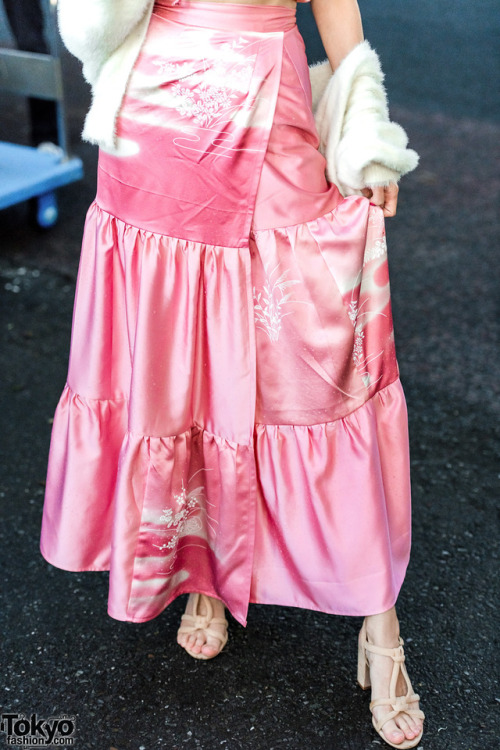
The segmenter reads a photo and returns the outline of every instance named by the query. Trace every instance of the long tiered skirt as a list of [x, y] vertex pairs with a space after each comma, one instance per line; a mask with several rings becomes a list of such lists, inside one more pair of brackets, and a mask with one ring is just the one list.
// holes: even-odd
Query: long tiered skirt
[[393, 606], [405, 574], [410, 546], [410, 493], [406, 410], [395, 359], [384, 224], [381, 210], [362, 197], [341, 198], [336, 188], [327, 184], [310, 105], [310, 89], [304, 47], [291, 9], [164, 0], [157, 2], [146, 40], [133, 71], [119, 117], [117, 152], [100, 154], [97, 196], [87, 215], [76, 298], [68, 379], [54, 418], [42, 532], [42, 553], [49, 562], [66, 570], [110, 570], [109, 612], [114, 618], [139, 622], [155, 617], [179, 594], [195, 591], [221, 598], [244, 625], [249, 602], [282, 604], [356, 616], [380, 612]]

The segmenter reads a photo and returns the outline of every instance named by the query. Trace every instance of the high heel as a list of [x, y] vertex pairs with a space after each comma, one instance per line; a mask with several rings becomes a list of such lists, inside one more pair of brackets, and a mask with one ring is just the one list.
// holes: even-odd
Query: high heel
[[[417, 702], [421, 699], [414, 692], [405, 666], [404, 643], [403, 639], [399, 637], [399, 646], [393, 649], [378, 647], [368, 642], [366, 634], [366, 623], [364, 623], [359, 635], [358, 650], [358, 670], [357, 679], [362, 690], [371, 687], [370, 667], [366, 652], [389, 657], [393, 660], [393, 669], [390, 682], [389, 697], [372, 700], [370, 704], [370, 710], [372, 714], [372, 722], [376, 731], [387, 744], [394, 748], [405, 750], [416, 747], [421, 740], [423, 733], [423, 728], [418, 736], [410, 740], [405, 740], [398, 744], [390, 742], [382, 732], [382, 728], [387, 722], [396, 718], [400, 713], [404, 713], [416, 719], [425, 719], [424, 713], [419, 709], [410, 708], [410, 704]], [[396, 688], [398, 679], [400, 672], [405, 680], [407, 690], [406, 695], [396, 696]], [[379, 706], [391, 706], [392, 710], [377, 721], [373, 715], [373, 709]]]
[[[212, 656], [208, 656], [202, 653], [196, 653], [184, 645], [184, 647], [187, 653], [194, 658], [203, 660], [207, 660], [213, 658], [219, 654], [227, 643], [228, 637], [227, 631], [228, 623], [225, 618], [217, 618], [213, 616], [213, 608], [208, 596], [196, 593], [193, 600], [193, 615], [185, 614], [181, 618], [181, 625], [178, 630], [178, 635], [192, 635], [198, 630], [203, 630], [207, 636], [217, 639], [220, 643], [219, 650]], [[224, 634], [210, 627], [214, 624], [220, 624], [225, 626]], [[205, 615], [198, 615], [200, 603], [203, 603], [205, 608]]]

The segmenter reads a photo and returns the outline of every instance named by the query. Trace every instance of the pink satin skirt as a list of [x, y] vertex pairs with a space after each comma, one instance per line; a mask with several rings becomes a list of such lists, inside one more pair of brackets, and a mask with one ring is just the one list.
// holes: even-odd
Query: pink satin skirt
[[389, 609], [395, 602], [405, 574], [410, 548], [410, 490], [406, 409], [395, 358], [384, 223], [381, 210], [362, 197], [343, 198], [325, 179], [325, 163], [318, 151], [304, 46], [289, 8], [172, 1], [157, 3], [143, 48], [134, 68], [117, 124], [118, 150], [100, 154], [97, 195], [86, 220], [76, 298], [68, 379], [54, 418], [42, 531], [42, 553], [50, 563], [67, 570], [110, 570], [109, 614], [117, 619], [141, 622], [157, 616], [179, 593], [200, 592], [222, 599], [238, 621], [245, 624], [249, 602], [283, 604], [348, 615], [365, 615]]

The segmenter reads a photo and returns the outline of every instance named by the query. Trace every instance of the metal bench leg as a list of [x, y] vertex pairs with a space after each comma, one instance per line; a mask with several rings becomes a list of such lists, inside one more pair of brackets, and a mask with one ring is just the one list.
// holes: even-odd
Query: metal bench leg
[[51, 191], [37, 197], [37, 201], [36, 220], [39, 226], [43, 228], [50, 228], [56, 224], [58, 217], [58, 210], [57, 197], [55, 191]]

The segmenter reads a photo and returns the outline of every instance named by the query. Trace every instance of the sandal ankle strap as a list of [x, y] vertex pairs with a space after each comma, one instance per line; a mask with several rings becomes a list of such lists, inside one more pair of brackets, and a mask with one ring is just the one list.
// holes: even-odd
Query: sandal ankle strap
[[394, 648], [384, 648], [371, 644], [366, 638], [363, 646], [365, 651], [368, 651], [375, 654], [389, 657], [393, 659], [393, 661], [401, 663], [405, 661], [404, 647], [404, 640], [399, 636], [399, 646]]

